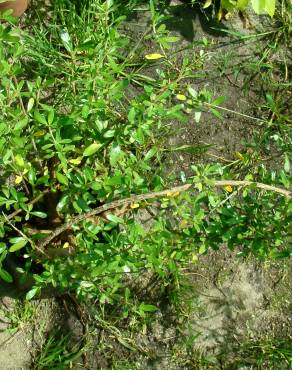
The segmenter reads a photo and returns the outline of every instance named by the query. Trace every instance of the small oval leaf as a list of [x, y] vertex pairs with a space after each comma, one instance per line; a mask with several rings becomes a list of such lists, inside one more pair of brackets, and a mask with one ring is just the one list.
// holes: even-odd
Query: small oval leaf
[[66, 176], [58, 172], [57, 171], [56, 176], [57, 180], [62, 184], [68, 186], [68, 180]]
[[153, 54], [149, 54], [145, 55], [145, 58], [148, 60], [156, 60], [160, 59], [164, 57], [162, 54], [156, 53], [151, 53]]
[[40, 288], [34, 288], [30, 290], [26, 295], [26, 299], [29, 300], [31, 299], [38, 293], [39, 289]]
[[16, 243], [12, 245], [9, 249], [10, 252], [15, 252], [23, 248], [28, 242], [27, 240], [23, 238], [24, 239], [22, 239]]
[[8, 283], [12, 283], [13, 281], [13, 279], [11, 275], [5, 270], [3, 270], [0, 266], [0, 278], [4, 280], [4, 281]]
[[101, 148], [102, 144], [94, 143], [90, 145], [84, 150], [83, 155], [83, 156], [87, 157], [93, 155], [95, 153]]

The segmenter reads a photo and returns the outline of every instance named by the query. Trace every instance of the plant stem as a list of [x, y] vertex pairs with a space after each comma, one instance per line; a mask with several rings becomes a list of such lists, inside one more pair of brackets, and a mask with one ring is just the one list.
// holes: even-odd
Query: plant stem
[[[52, 240], [63, 232], [75, 225], [87, 219], [113, 209], [126, 205], [128, 205], [142, 201], [163, 197], [170, 197], [175, 196], [179, 193], [184, 192], [190, 189], [194, 184], [186, 184], [184, 185], [178, 186], [158, 192], [154, 192], [143, 194], [138, 195], [134, 195], [128, 198], [122, 199], [107, 203], [92, 210], [72, 218], [71, 220], [59, 227], [55, 229], [52, 233], [39, 243], [39, 248], [42, 249], [46, 247]], [[279, 188], [261, 183], [246, 181], [218, 180], [220, 181], [215, 181], [214, 185], [215, 187], [234, 186], [245, 186], [254, 185], [258, 188], [266, 190], [275, 192], [283, 195], [290, 199], [291, 195], [290, 191]]]

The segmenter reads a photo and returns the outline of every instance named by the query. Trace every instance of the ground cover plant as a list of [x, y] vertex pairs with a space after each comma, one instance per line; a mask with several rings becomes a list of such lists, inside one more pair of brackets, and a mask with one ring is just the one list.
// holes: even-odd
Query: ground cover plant
[[[35, 15], [30, 27], [19, 28], [9, 14], [5, 15], [7, 22], [0, 25], [1, 59], [0, 167], [1, 175], [0, 208], [0, 273], [1, 279], [9, 283], [15, 281], [25, 291], [27, 300], [40, 297], [45, 288], [56, 288], [59, 293], [76, 295], [78, 304], [93, 305], [88, 315], [101, 325], [109, 325], [105, 317], [130, 323], [135, 317], [137, 329], [147, 327], [150, 318], [160, 307], [154, 297], [137, 294], [134, 282], [148, 273], [158, 287], [159, 296], [175, 307], [180, 317], [187, 308], [180, 300], [185, 291], [183, 271], [210, 250], [219, 250], [224, 244], [243, 258], [252, 255], [261, 260], [287, 258], [291, 254], [289, 231], [289, 187], [291, 139], [289, 108], [286, 92], [290, 87], [288, 54], [278, 69], [284, 70], [284, 80], [274, 78], [273, 54], [289, 41], [291, 22], [288, 3], [283, 2], [281, 20], [267, 44], [261, 60], [239, 67], [252, 71], [253, 79], [259, 75], [266, 81], [274, 81], [265, 94], [259, 117], [255, 117], [261, 128], [244, 150], [236, 153], [237, 158], [227, 163], [197, 163], [189, 166], [188, 171], [165, 176], [165, 152], [197, 152], [206, 148], [185, 145], [169, 148], [167, 139], [172, 133], [171, 121], [184, 122], [193, 117], [198, 124], [203, 114], [211, 114], [218, 120], [222, 119], [224, 96], [193, 87], [196, 79], [205, 77], [206, 53], [196, 53], [181, 60], [175, 51], [177, 37], [170, 35], [164, 23], [166, 18], [152, 0], [147, 8], [152, 20], [142, 37], [134, 43], [122, 30], [122, 24], [138, 3], [91, 0], [75, 6], [71, 1], [59, 0], [52, 4], [51, 12], [45, 22], [41, 11]], [[39, 358], [47, 364], [44, 352], [62, 353], [59, 347], [51, 351], [52, 343], [64, 343], [62, 335], [60, 340], [49, 339]], [[141, 50], [141, 45], [145, 40], [151, 44], [151, 50]], [[11, 270], [11, 260], [18, 261], [17, 270]], [[72, 358], [66, 354], [64, 369]], [[204, 38], [200, 45], [212, 48]], [[231, 65], [232, 73], [237, 74], [236, 65]], [[149, 74], [149, 69], [155, 70], [155, 76]], [[276, 156], [277, 166], [272, 164]], [[241, 351], [250, 351], [248, 346]], [[116, 334], [113, 323], [111, 330]]]

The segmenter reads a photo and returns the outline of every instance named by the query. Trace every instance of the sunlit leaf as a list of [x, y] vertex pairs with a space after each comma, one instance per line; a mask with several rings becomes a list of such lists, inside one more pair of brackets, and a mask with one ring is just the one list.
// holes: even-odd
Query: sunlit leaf
[[176, 98], [181, 101], [186, 101], [187, 99], [188, 98], [184, 95], [182, 94], [178, 94], [177, 93]]
[[16, 243], [12, 245], [9, 249], [10, 252], [14, 252], [19, 250], [23, 248], [28, 242], [26, 239], [23, 238]]
[[92, 155], [94, 154], [101, 148], [102, 144], [98, 143], [94, 143], [90, 145], [84, 150], [83, 155], [83, 156], [87, 157]]
[[145, 58], [148, 60], [156, 60], [160, 59], [164, 57], [162, 54], [156, 53], [151, 53], [153, 54], [149, 54], [145, 55]]
[[233, 190], [232, 186], [228, 185], [223, 188], [228, 192], [232, 192]]
[[16, 175], [15, 181], [16, 186], [17, 185], [21, 183], [23, 179], [23, 177], [18, 175], [17, 177]]
[[56, 176], [57, 180], [62, 184], [64, 185], [68, 185], [68, 180], [66, 176], [58, 172], [57, 171]]
[[0, 267], [0, 278], [6, 282], [8, 283], [12, 283], [13, 282], [13, 278], [6, 270], [2, 269], [1, 265]]

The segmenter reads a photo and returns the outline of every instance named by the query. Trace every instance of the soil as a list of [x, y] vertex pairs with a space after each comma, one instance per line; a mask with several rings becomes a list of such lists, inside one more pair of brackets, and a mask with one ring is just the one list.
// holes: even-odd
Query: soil
[[[113, 364], [121, 364], [121, 369], [207, 369], [209, 365], [200, 366], [196, 359], [201, 354], [209, 358], [211, 363], [218, 356], [224, 357], [227, 364], [232, 362], [238, 343], [248, 339], [268, 335], [292, 338], [291, 303], [291, 263], [288, 259], [285, 265], [258, 262], [252, 258], [245, 260], [236, 258], [235, 254], [223, 248], [200, 257], [198, 263], [187, 271], [186, 279], [193, 292], [191, 299], [192, 312], [188, 318], [188, 324], [183, 334], [178, 332], [173, 314], [170, 308], [161, 309], [156, 315], [156, 319], [148, 331], [139, 333], [132, 341], [136, 343], [139, 349], [134, 355], [122, 344], [114, 340], [111, 334], [107, 338], [112, 344], [107, 347], [108, 355], [99, 346], [101, 340], [98, 335], [92, 347], [97, 348], [89, 358], [91, 368], [101, 369], [112, 368]], [[262, 93], [262, 82], [256, 78], [247, 84], [247, 76], [234, 67], [247, 60], [253, 55], [258, 45], [252, 42], [235, 44], [229, 34], [214, 29], [219, 25], [207, 21], [203, 14], [175, 1], [170, 9], [170, 18], [166, 24], [173, 34], [180, 37], [179, 48], [191, 47], [181, 52], [181, 57], [200, 52], [201, 46], [189, 47], [193, 43], [205, 37], [213, 47], [207, 48], [205, 74], [192, 84], [197, 91], [205, 88], [211, 91], [215, 97], [226, 95], [221, 120], [208, 113], [203, 115], [198, 123], [191, 115], [186, 123], [172, 121], [174, 135], [169, 140], [168, 146], [175, 147], [187, 144], [199, 149], [195, 154], [179, 153], [171, 153], [165, 159], [165, 167], [170, 167], [169, 172], [175, 174], [183, 172], [187, 175], [191, 164], [236, 160], [236, 153], [245, 150], [256, 130], [261, 129], [261, 124], [258, 105], [264, 101]], [[0, 370], [13, 369], [31, 369], [31, 356], [37, 343], [42, 342], [33, 336], [32, 326], [44, 321], [49, 316], [49, 324], [44, 326], [42, 336], [46, 336], [54, 326], [59, 326], [76, 338], [82, 338], [82, 329], [75, 315], [66, 313], [66, 309], [55, 299], [43, 301], [42, 305], [49, 307], [45, 315], [38, 311], [38, 318], [26, 328], [21, 328], [13, 335], [6, 331], [9, 326], [6, 316], [0, 315]], [[136, 42], [149, 25], [149, 14], [145, 12], [137, 12], [136, 16], [128, 20], [123, 30]], [[12, 286], [1, 282], [0, 289], [1, 306], [14, 307], [19, 295]], [[255, 32], [255, 29], [246, 30], [240, 17], [236, 15], [224, 25], [225, 29], [246, 34]], [[251, 25], [260, 25], [267, 30], [267, 19], [263, 17], [259, 19], [250, 13], [249, 16]], [[155, 51], [151, 42], [142, 40], [141, 50], [144, 54]], [[195, 339], [189, 343], [183, 343], [188, 336]], [[135, 363], [133, 368], [127, 363]], [[75, 368], [83, 368], [77, 364]], [[126, 328], [123, 333], [127, 336]]]

